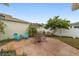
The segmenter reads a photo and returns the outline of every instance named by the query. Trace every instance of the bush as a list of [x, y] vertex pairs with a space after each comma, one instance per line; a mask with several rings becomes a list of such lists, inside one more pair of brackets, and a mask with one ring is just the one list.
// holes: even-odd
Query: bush
[[5, 33], [5, 31], [4, 31], [6, 24], [5, 26], [4, 22], [0, 21], [0, 32]]
[[2, 49], [1, 48], [0, 55], [1, 56], [16, 56], [16, 51], [15, 50], [11, 50], [5, 51]]
[[31, 26], [30, 24], [28, 28], [29, 36], [33, 37], [37, 32], [37, 31], [36, 27], [31, 24]]
[[12, 41], [14, 40], [12, 39], [7, 39], [3, 40], [0, 40], [0, 46]]

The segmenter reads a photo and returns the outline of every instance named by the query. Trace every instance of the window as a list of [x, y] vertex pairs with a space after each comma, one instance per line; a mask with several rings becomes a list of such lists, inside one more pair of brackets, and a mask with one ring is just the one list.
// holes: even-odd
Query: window
[[0, 21], [1, 19], [4, 20], [5, 18], [5, 16], [1, 15], [0, 16]]
[[74, 26], [74, 28], [79, 28], [79, 26]]

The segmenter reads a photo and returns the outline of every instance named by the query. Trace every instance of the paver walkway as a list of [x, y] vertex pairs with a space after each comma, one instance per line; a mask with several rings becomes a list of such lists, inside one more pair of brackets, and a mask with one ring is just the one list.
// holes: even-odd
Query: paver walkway
[[24, 40], [24, 39], [20, 41], [17, 42], [15, 41], [10, 42], [2, 46], [0, 46], [0, 49], [2, 49], [2, 48], [6, 50], [7, 49], [17, 50], [16, 51], [18, 55], [21, 55], [23, 53], [24, 53], [30, 56], [77, 56], [78, 55], [79, 57], [79, 50], [76, 49], [67, 44], [64, 43], [56, 39], [52, 38], [47, 38], [46, 41], [39, 44], [40, 43], [36, 44], [35, 44], [32, 42], [33, 38], [28, 38], [30, 39]]

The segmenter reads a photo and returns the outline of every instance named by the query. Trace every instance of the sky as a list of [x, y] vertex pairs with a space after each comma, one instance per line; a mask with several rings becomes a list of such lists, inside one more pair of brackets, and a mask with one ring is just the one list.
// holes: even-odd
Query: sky
[[78, 22], [79, 20], [79, 10], [73, 11], [72, 10], [72, 4], [70, 3], [13, 3], [12, 5], [11, 3], [9, 7], [3, 6], [5, 5], [0, 5], [0, 13], [3, 13], [11, 15], [16, 18], [22, 19], [29, 22], [36, 23], [45, 23], [50, 19], [48, 18], [53, 18], [55, 16], [60, 16], [60, 18], [64, 19], [69, 20], [72, 22], [70, 23]]

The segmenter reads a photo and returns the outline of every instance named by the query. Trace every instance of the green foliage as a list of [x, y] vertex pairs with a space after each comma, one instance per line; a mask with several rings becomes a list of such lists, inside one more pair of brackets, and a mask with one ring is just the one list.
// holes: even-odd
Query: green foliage
[[29, 34], [30, 36], [34, 36], [37, 32], [37, 31], [36, 27], [31, 24], [31, 26], [30, 24], [28, 28]]
[[6, 51], [2, 49], [1, 48], [0, 55], [1, 56], [16, 56], [16, 51], [14, 50], [10, 50]]
[[70, 25], [70, 22], [64, 19], [64, 20], [59, 18], [59, 16], [55, 16], [52, 20], [52, 18], [49, 19], [45, 27], [46, 29], [50, 28], [51, 30], [53, 29], [56, 30], [54, 29], [59, 29], [63, 28], [68, 29]]
[[3, 40], [0, 40], [0, 46], [10, 42], [14, 40], [12, 39], [7, 39]]
[[0, 21], [0, 32], [4, 33], [4, 31], [6, 24], [5, 26], [4, 22]]

